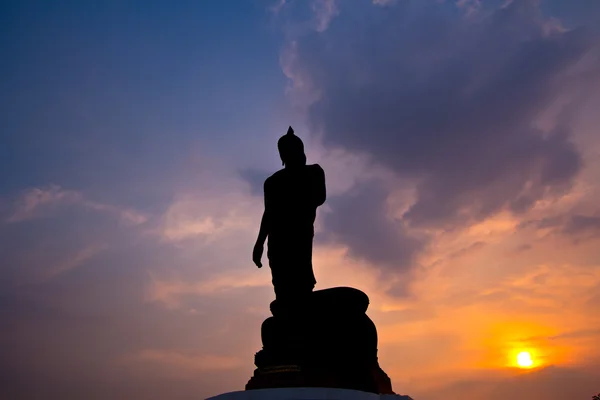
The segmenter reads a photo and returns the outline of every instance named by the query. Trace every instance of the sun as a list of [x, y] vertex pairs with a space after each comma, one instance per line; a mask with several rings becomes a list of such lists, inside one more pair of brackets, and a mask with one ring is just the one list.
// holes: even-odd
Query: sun
[[524, 351], [517, 354], [517, 365], [522, 368], [529, 368], [533, 366], [533, 361], [530, 353], [526, 351]]

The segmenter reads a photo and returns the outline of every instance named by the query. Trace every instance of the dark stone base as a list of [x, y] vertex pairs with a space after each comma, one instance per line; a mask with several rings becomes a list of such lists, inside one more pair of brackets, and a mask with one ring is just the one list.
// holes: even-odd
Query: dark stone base
[[289, 387], [324, 387], [350, 389], [382, 394], [393, 394], [390, 379], [379, 366], [377, 358], [377, 334], [375, 325], [365, 313], [369, 305], [368, 297], [361, 291], [350, 288], [334, 288], [321, 291], [313, 292], [311, 296], [295, 304], [280, 304], [276, 301], [271, 304], [271, 310], [274, 316], [264, 321], [261, 328], [263, 347], [255, 356], [256, 371], [246, 386], [246, 390]]
[[351, 366], [334, 368], [302, 368], [297, 365], [282, 365], [278, 367], [256, 368], [254, 375], [246, 385], [245, 390], [296, 387], [321, 387], [349, 389], [381, 394], [395, 394], [392, 389], [391, 381], [385, 372], [377, 364], [367, 369], [358, 366], [352, 367]]

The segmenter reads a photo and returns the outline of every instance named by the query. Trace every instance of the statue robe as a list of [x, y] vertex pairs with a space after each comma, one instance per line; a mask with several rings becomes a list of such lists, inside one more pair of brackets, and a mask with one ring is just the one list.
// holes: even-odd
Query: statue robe
[[294, 296], [312, 291], [316, 282], [312, 266], [312, 250], [316, 209], [325, 202], [326, 195], [324, 170], [316, 164], [283, 169], [277, 172], [267, 179], [264, 185], [265, 205], [269, 226], [267, 255], [272, 273], [272, 280], [277, 297], [290, 295]]

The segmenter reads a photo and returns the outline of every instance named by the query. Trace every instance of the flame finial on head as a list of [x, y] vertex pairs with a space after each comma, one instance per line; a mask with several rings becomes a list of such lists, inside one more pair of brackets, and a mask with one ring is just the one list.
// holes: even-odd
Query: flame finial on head
[[278, 140], [278, 147], [283, 166], [284, 165], [289, 164], [294, 164], [303, 160], [306, 162], [306, 158], [304, 154], [304, 146], [302, 141], [299, 137], [294, 134], [293, 127], [289, 126], [287, 133]]

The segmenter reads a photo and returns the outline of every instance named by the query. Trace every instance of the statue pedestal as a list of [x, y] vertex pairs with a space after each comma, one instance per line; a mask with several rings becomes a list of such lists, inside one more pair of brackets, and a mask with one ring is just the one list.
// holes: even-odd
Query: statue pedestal
[[[377, 333], [375, 325], [366, 314], [369, 302], [367, 295], [357, 289], [341, 287], [312, 292], [310, 296], [287, 303], [280, 304], [276, 300], [270, 305], [273, 316], [264, 321], [261, 330], [263, 349], [256, 354], [255, 359], [256, 370], [246, 386], [246, 392], [277, 393], [263, 390], [296, 390], [301, 387], [303, 391], [319, 390], [323, 393], [355, 393], [357, 399], [379, 399], [383, 395], [395, 395], [389, 377], [379, 366], [377, 354]], [[333, 397], [306, 397], [312, 399]], [[305, 397], [290, 397], [297, 400]]]
[[393, 394], [377, 394], [359, 391], [343, 389], [321, 388], [306, 388], [301, 387], [297, 388], [284, 388], [241, 391], [222, 394], [206, 400], [413, 400], [408, 396]]

